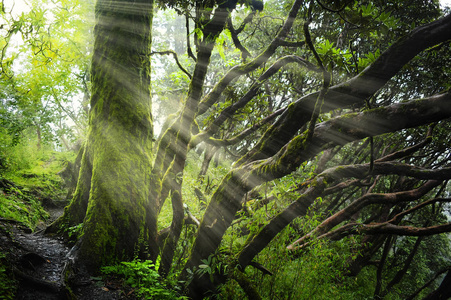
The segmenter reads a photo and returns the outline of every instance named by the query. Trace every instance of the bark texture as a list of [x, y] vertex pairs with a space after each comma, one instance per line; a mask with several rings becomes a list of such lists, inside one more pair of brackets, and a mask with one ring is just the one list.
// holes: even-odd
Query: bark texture
[[96, 19], [94, 53], [92, 61], [92, 90], [88, 137], [86, 143], [76, 192], [72, 201], [59, 221], [59, 225], [70, 226], [83, 223], [82, 234], [75, 247], [76, 257], [90, 269], [96, 271], [101, 264], [110, 263], [118, 259], [129, 259], [137, 252], [142, 254], [149, 249], [151, 256], [156, 243], [156, 213], [153, 206], [149, 201], [149, 176], [151, 169], [151, 144], [153, 133], [151, 114], [150, 87], [150, 65], [151, 29], [153, 9], [153, 2], [148, 0], [134, 1], [98, 0], [95, 7]]

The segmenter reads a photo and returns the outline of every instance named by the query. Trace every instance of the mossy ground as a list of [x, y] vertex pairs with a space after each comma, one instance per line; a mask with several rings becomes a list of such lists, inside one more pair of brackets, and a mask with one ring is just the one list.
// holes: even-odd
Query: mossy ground
[[43, 229], [50, 220], [50, 215], [45, 208], [54, 208], [65, 203], [66, 199], [66, 192], [63, 179], [57, 174], [63, 170], [67, 161], [73, 158], [74, 153], [66, 153], [51, 151], [44, 149], [37, 151], [28, 145], [18, 145], [8, 161], [8, 167], [1, 170], [0, 179], [0, 299], [14, 299], [16, 290], [18, 285], [12, 271], [12, 266], [16, 250], [13, 237], [12, 228], [16, 227], [27, 232], [31, 232]]

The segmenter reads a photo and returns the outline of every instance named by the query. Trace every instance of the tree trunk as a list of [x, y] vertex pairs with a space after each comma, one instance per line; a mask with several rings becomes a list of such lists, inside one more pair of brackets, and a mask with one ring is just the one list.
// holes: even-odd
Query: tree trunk
[[[160, 186], [156, 186], [152, 192], [159, 191], [156, 198], [158, 202], [158, 207], [162, 207], [167, 196], [171, 193], [172, 206], [173, 210], [173, 217], [171, 225], [171, 230], [165, 241], [161, 256], [161, 263], [159, 272], [163, 275], [168, 273], [171, 265], [175, 249], [182, 229], [184, 212], [181, 194], [183, 173], [190, 142], [192, 128], [195, 122], [195, 118], [202, 95], [202, 90], [216, 39], [222, 31], [231, 12], [236, 5], [236, 1], [227, 1], [217, 7], [208, 23], [201, 26], [204, 38], [198, 41], [197, 61], [193, 73], [193, 78], [190, 84], [188, 94], [181, 113], [169, 129], [164, 132], [159, 145], [152, 175], [157, 178], [162, 178], [160, 182]], [[205, 22], [201, 16], [207, 11], [205, 6], [201, 10], [200, 6], [196, 16], [197, 23], [200, 21]], [[155, 180], [154, 184], [159, 182]]]
[[62, 218], [70, 226], [83, 222], [82, 236], [77, 243], [77, 258], [91, 270], [96, 271], [100, 265], [116, 260], [132, 258], [137, 251], [142, 255], [147, 248], [155, 259], [156, 235], [156, 216], [155, 205], [149, 201], [149, 189], [151, 166], [150, 154], [153, 131], [151, 115], [150, 84], [150, 66], [151, 28], [153, 8], [153, 2], [146, 0], [123, 1], [111, 0], [98, 0], [96, 4], [96, 19], [94, 53], [92, 61], [92, 89], [89, 131], [76, 192], [72, 201]]
[[439, 287], [434, 291], [422, 299], [424, 300], [433, 300], [431, 299], [442, 300], [449, 299], [451, 296], [451, 271], [448, 271], [445, 277]]

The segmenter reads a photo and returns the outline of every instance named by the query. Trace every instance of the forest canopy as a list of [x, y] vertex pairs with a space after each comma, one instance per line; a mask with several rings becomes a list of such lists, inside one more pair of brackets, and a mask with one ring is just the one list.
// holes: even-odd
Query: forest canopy
[[[295, 0], [160, 1], [156, 0], [30, 1], [21, 15], [6, 0], [1, 3], [0, 138], [0, 180], [8, 182], [27, 177], [39, 159], [43, 165], [58, 156], [65, 160], [66, 189], [64, 214], [46, 228], [46, 233], [63, 236], [72, 243], [73, 266], [83, 265], [93, 274], [122, 261], [152, 262], [152, 269], [172, 289], [189, 298], [252, 299], [384, 299], [437, 299], [451, 296], [447, 282], [451, 280], [450, 215], [451, 144], [449, 134], [451, 127], [451, 13], [437, 1]], [[7, 189], [0, 186], [0, 197], [7, 199]]]

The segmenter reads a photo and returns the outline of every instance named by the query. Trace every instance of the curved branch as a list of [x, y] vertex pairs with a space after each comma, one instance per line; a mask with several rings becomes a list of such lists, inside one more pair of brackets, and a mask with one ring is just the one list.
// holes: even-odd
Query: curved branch
[[245, 61], [246, 61], [247, 57], [252, 57], [252, 56], [248, 50], [243, 46], [238, 38], [238, 34], [236, 30], [234, 29], [231, 18], [230, 17], [227, 21], [227, 27], [230, 31], [231, 32], [232, 40], [236, 48], [240, 50], [242, 54], [242, 60]]
[[314, 0], [311, 0], [308, 10], [308, 19], [303, 25], [305, 39], [308, 47], [313, 54], [322, 73], [323, 77], [323, 84], [321, 89], [316, 100], [311, 116], [308, 128], [307, 140], [310, 140], [313, 136], [316, 122], [320, 114], [323, 103], [331, 82], [331, 75], [324, 66], [322, 61], [313, 44], [309, 30], [309, 26], [312, 20], [312, 12]]
[[[244, 194], [253, 188], [263, 183], [286, 175], [297, 169], [301, 163], [315, 156], [321, 151], [338, 145], [342, 145], [371, 135], [375, 135], [426, 124], [451, 117], [451, 93], [448, 93], [420, 100], [416, 100], [383, 108], [375, 109], [358, 114], [350, 114], [318, 124], [311, 142], [306, 143], [305, 133], [295, 138], [272, 157], [265, 160], [257, 161], [235, 168], [227, 174], [213, 195], [202, 220], [191, 256], [185, 268], [191, 268], [200, 264], [202, 259], [206, 258], [216, 250], [220, 243], [223, 235], [233, 220], [237, 211], [241, 208], [241, 201]], [[314, 198], [305, 201], [306, 204], [314, 202]], [[302, 199], [298, 205], [303, 206]], [[328, 182], [334, 181], [332, 176]], [[262, 249], [268, 244], [263, 243]], [[377, 163], [373, 169], [377, 170]], [[252, 253], [259, 253], [258, 249]], [[251, 262], [253, 255], [247, 263]]]
[[252, 22], [253, 19], [256, 13], [256, 11], [252, 11], [249, 15], [248, 14], [241, 24], [239, 28], [235, 30], [236, 34], [240, 34], [245, 28], [245, 27], [248, 23]]
[[176, 52], [171, 50], [166, 50], [168, 51], [157, 51], [151, 52], [151, 55], [157, 54], [164, 55], [171, 55], [173, 56], [175, 60], [177, 65], [180, 69], [182, 71], [191, 79], [192, 79], [192, 76], [180, 63]]
[[[441, 183], [441, 181], [431, 180], [419, 188], [412, 190], [393, 193], [379, 194], [369, 193], [356, 200], [349, 205], [325, 220], [313, 230], [288, 246], [287, 249], [291, 250], [303, 247], [312, 238], [316, 236], [322, 236], [331, 229], [343, 222], [350, 219], [352, 215], [362, 210], [364, 207], [375, 204], [395, 204], [400, 202], [404, 202], [416, 200], [423, 196], [428, 192]], [[390, 220], [389, 222], [399, 221], [403, 215]], [[295, 245], [300, 245], [296, 247]]]
[[211, 92], [204, 97], [199, 106], [197, 115], [202, 115], [214, 104], [225, 89], [233, 80], [256, 69], [268, 60], [268, 58], [272, 56], [280, 45], [280, 41], [284, 40], [288, 34], [302, 5], [303, 1], [297, 0], [294, 3], [282, 28], [263, 53], [262, 53], [250, 62], [239, 66], [236, 66], [229, 70], [225, 76], [217, 83]]
[[258, 122], [251, 127], [246, 129], [237, 135], [231, 138], [223, 140], [221, 140], [210, 138], [205, 141], [206, 143], [217, 146], [218, 147], [224, 147], [236, 144], [240, 142], [246, 138], [248, 136], [253, 133], [264, 125], [270, 122], [275, 118], [284, 112], [286, 108], [281, 108], [283, 109], [280, 109], [268, 116]]
[[[383, 53], [369, 66], [358, 75], [343, 83], [338, 84], [330, 88], [324, 100], [323, 110], [324, 112], [349, 106], [357, 103], [361, 103], [366, 99], [371, 96], [382, 87], [406, 64], [419, 53], [430, 47], [451, 39], [451, 13], [448, 16], [416, 28], [393, 44]], [[305, 96], [293, 103], [289, 108], [265, 134], [259, 142], [241, 161], [243, 164], [251, 161], [263, 159], [273, 155], [295, 135], [299, 129], [309, 121], [319, 92], [316, 92]]]
[[190, 41], [190, 37], [189, 20], [189, 14], [187, 11], [185, 14], [186, 38], [187, 42], [187, 52], [188, 56], [192, 58], [196, 63], [197, 59], [193, 53], [192, 50]]
[[404, 236], [428, 236], [447, 232], [451, 232], [451, 223], [427, 227], [400, 226], [389, 223], [373, 224], [361, 224], [353, 223], [342, 227], [325, 235], [318, 237], [323, 238], [325, 237], [334, 240], [340, 239], [345, 236], [353, 234], [365, 234], [369, 235], [392, 234]]
[[261, 92], [261, 87], [264, 82], [280, 70], [281, 68], [290, 63], [297, 63], [303, 65], [309, 70], [319, 72], [318, 68], [302, 58], [295, 55], [289, 55], [278, 60], [265, 71], [252, 85], [246, 94], [239, 100], [235, 103], [225, 108], [213, 121], [206, 130], [192, 138], [191, 145], [194, 147], [201, 142], [206, 140], [209, 137], [214, 135], [219, 130], [221, 125], [228, 119], [238, 110], [242, 108], [252, 100], [257, 95]]
[[370, 136], [376, 136], [381, 134], [419, 126], [439, 121], [451, 117], [451, 91], [447, 93], [433, 96], [426, 98], [374, 109], [363, 112], [344, 115], [316, 125], [314, 136], [310, 142], [306, 141], [307, 134], [306, 132], [296, 137], [278, 151], [279, 152], [269, 159], [254, 162], [259, 166], [258, 171], [263, 172], [270, 178], [278, 178], [296, 170], [301, 163], [315, 156], [320, 152], [326, 149], [336, 146], [341, 145]]

